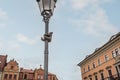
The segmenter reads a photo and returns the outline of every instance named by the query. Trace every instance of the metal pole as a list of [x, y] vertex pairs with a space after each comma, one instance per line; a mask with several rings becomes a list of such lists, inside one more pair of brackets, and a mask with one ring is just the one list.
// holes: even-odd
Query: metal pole
[[45, 15], [43, 16], [43, 20], [45, 23], [45, 33], [43, 37], [41, 38], [43, 42], [44, 41], [45, 42], [45, 46], [44, 57], [44, 80], [48, 80], [48, 53], [49, 55], [48, 47], [49, 49], [48, 43], [51, 42], [52, 36], [53, 33], [51, 32], [49, 32], [49, 20], [51, 16], [52, 15]]
[[[44, 71], [45, 69], [44, 74], [44, 80], [48, 80], [48, 53], [49, 55], [48, 46], [48, 40], [46, 38], [45, 42], [45, 46], [44, 59]], [[45, 34], [48, 34], [49, 28], [49, 20], [45, 21]]]

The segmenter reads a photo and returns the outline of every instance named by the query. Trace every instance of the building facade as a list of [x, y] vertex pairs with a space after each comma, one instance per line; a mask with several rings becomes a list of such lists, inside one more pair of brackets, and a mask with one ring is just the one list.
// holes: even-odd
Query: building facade
[[28, 69], [20, 68], [19, 76], [19, 80], [33, 80], [34, 78], [34, 70], [30, 69]]
[[[34, 76], [35, 74], [34, 80], [44, 80], [44, 69], [43, 69], [40, 67], [39, 69], [35, 69]], [[48, 80], [58, 80], [55, 74], [49, 73], [48, 74]]]
[[0, 55], [0, 80], [2, 80], [2, 74], [5, 66], [7, 62], [7, 55]]
[[120, 80], [120, 32], [116, 34], [112, 36], [108, 42], [101, 47], [96, 49], [93, 53], [88, 56], [82, 61], [77, 65], [81, 67], [81, 70], [82, 80]]
[[19, 67], [17, 62], [13, 59], [9, 61], [5, 67], [2, 75], [2, 80], [18, 80], [19, 74]]
[[[30, 69], [28, 69], [20, 68], [20, 71], [19, 68], [19, 64], [17, 63], [18, 62], [13, 59], [8, 62], [7, 61], [7, 55], [0, 55], [0, 80], [44, 80], [44, 68], [43, 70], [40, 65], [40, 68], [34, 70]], [[58, 80], [56, 75], [51, 73], [48, 73], [48, 80]]]

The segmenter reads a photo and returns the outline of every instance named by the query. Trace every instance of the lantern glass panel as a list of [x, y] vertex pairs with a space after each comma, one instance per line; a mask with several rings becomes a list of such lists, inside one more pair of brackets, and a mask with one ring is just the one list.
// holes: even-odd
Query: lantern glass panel
[[51, 7], [50, 8], [52, 12], [53, 13], [55, 6], [55, 0], [51, 0]]
[[43, 0], [44, 11], [45, 10], [50, 10], [50, 0]]
[[38, 3], [40, 11], [41, 12], [43, 12], [43, 0], [40, 0]]

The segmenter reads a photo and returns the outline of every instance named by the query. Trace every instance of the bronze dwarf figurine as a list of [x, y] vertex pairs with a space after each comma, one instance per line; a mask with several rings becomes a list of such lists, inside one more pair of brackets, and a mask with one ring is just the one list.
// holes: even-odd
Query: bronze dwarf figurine
[[44, 34], [44, 36], [42, 37], [41, 38], [42, 41], [48, 40], [46, 41], [51, 42], [52, 38], [52, 36], [53, 32], [51, 32]]

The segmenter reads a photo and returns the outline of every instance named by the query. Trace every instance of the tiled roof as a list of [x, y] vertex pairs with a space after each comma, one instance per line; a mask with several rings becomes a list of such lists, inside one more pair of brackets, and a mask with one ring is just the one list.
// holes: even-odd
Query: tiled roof
[[0, 55], [0, 71], [3, 71], [3, 69], [6, 64], [7, 59], [7, 55]]
[[34, 73], [34, 70], [30, 69], [25, 69], [21, 68], [20, 71], [20, 72], [29, 73]]

